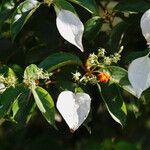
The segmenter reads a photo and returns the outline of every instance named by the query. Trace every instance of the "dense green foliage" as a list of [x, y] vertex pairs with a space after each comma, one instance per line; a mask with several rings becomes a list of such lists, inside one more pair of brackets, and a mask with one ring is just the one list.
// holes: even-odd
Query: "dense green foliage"
[[[131, 150], [150, 149], [149, 139], [150, 133], [150, 97], [150, 90], [148, 89], [142, 93], [142, 96], [138, 99], [129, 81], [127, 72], [129, 64], [135, 59], [146, 55], [149, 51], [141, 31], [140, 24], [140, 20], [143, 13], [150, 8], [150, 0], [1, 0], [0, 5], [0, 83], [4, 83], [6, 87], [5, 91], [0, 91], [0, 149], [26, 150], [30, 149], [43, 150], [48, 149], [81, 150], [79, 149], [88, 150]], [[72, 134], [58, 112], [55, 105], [59, 94], [65, 90], [69, 90], [75, 92], [79, 92], [83, 91], [87, 93], [91, 96], [92, 102], [90, 113], [88, 117], [80, 128]], [[104, 66], [101, 70], [109, 72], [111, 78], [108, 83], [99, 83], [93, 84], [89, 83], [83, 84], [74, 80], [72, 74], [77, 71], [90, 76], [91, 73], [89, 61], [89, 55], [93, 53], [97, 54], [100, 48], [106, 49], [106, 56], [112, 56], [116, 53], [121, 54], [121, 58], [117, 63], [113, 62], [108, 65], [103, 62]], [[83, 41], [84, 53], [77, 48], [62, 38], [58, 31], [56, 24], [56, 19], [59, 11], [63, 9], [67, 10], [78, 16], [84, 25]]]

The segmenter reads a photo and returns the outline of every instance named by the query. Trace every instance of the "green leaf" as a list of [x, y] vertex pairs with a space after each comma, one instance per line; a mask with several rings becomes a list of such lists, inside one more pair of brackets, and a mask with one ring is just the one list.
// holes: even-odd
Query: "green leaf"
[[16, 75], [19, 81], [21, 82], [23, 78], [23, 75], [24, 71], [22, 67], [16, 64], [14, 64], [10, 66]]
[[70, 53], [56, 53], [54, 54], [53, 54], [49, 56], [39, 64], [39, 67], [49, 71], [50, 72], [63, 66], [68, 65], [78, 65], [82, 66], [82, 64], [81, 60], [77, 56]]
[[147, 2], [142, 0], [123, 0], [119, 2], [114, 8], [114, 10], [122, 12], [136, 13], [140, 12], [144, 12], [150, 8], [150, 3]]
[[107, 138], [101, 143], [99, 148], [102, 150], [109, 150], [113, 149], [113, 141], [111, 139], [107, 139]]
[[32, 92], [37, 105], [39, 109], [45, 118], [48, 122], [49, 123], [56, 128], [55, 123], [55, 112], [54, 103], [52, 98], [48, 92], [44, 89], [38, 86], [34, 89], [32, 89]]
[[31, 117], [36, 105], [34, 100], [32, 99], [31, 98], [31, 91], [28, 89], [24, 89], [24, 90], [15, 101], [12, 106], [13, 117], [12, 115], [13, 120], [14, 120], [18, 123], [23, 124], [23, 125], [28, 123]]
[[90, 110], [88, 117], [86, 119], [83, 124], [89, 133], [90, 135], [92, 131], [91, 130], [91, 126], [89, 126], [89, 123], [93, 122], [92, 121], [92, 110]]
[[8, 18], [15, 6], [15, 4], [14, 0], [2, 0], [2, 1], [0, 5], [0, 30], [5, 20]]
[[27, 0], [23, 2], [16, 8], [16, 9], [11, 20], [11, 31], [12, 39], [14, 40], [17, 35], [23, 27], [28, 20], [40, 5], [42, 3], [37, 2], [39, 1], [33, 0]]
[[72, 81], [64, 80], [57, 80], [57, 84], [56, 85], [60, 92], [67, 90], [74, 91], [76, 86], [76, 83], [70, 82]]
[[[132, 143], [130, 143], [126, 141], [121, 141], [117, 142], [114, 146], [114, 149], [117, 150], [125, 149], [128, 150], [139, 150], [139, 148], [137, 148], [137, 145]], [[140, 147], [140, 149], [141, 149], [141, 148]]]
[[1, 0], [0, 6], [0, 10], [1, 14], [4, 10], [10, 10], [12, 7], [13, 9], [16, 1], [14, 0]]
[[95, 16], [93, 17], [86, 22], [85, 25], [84, 38], [88, 40], [94, 40], [97, 36], [99, 33], [103, 23], [103, 19], [98, 16]]
[[117, 52], [118, 52], [119, 48], [120, 48], [123, 37], [125, 32], [128, 27], [128, 24], [124, 22], [121, 22], [117, 24], [113, 29], [110, 35], [110, 37], [108, 43], [110, 50], [112, 53]]
[[[26, 63], [27, 64], [36, 63], [42, 61], [49, 53], [49, 48], [48, 48], [43, 45], [35, 45], [37, 46], [31, 48], [31, 50], [30, 48], [26, 54], [25, 64]], [[42, 33], [45, 34], [47, 33]]]
[[144, 99], [144, 94], [143, 94], [140, 99], [140, 100], [137, 101], [137, 99], [132, 98], [132, 100], [130, 104], [128, 106], [129, 111], [132, 111], [137, 119], [139, 117], [142, 115], [142, 111], [140, 106], [142, 105], [143, 97]]
[[99, 91], [104, 102], [108, 111], [113, 119], [121, 125], [123, 126], [125, 125], [127, 112], [125, 103], [123, 101], [122, 97], [118, 88], [115, 84], [105, 85], [104, 85], [101, 90], [101, 88], [99, 84], [97, 84]]
[[124, 69], [120, 67], [116, 66], [109, 66], [108, 69], [111, 75], [110, 81], [115, 83], [117, 84], [122, 88], [130, 93], [135, 96], [136, 95], [133, 88], [132, 87], [128, 79], [128, 72]]
[[150, 92], [150, 88], [147, 89], [147, 90], [142, 93], [142, 95], [140, 99], [143, 103], [144, 104], [148, 104], [149, 102]]
[[147, 49], [143, 51], [133, 51], [129, 53], [125, 59], [125, 63], [128, 64], [132, 62], [134, 60], [138, 58], [146, 56], [149, 52], [149, 50]]
[[96, 0], [68, 0], [70, 1], [77, 4], [81, 6], [90, 12], [90, 13], [98, 15], [99, 14], [98, 9], [98, 7], [95, 1]]
[[4, 65], [0, 67], [0, 75], [4, 75], [4, 77], [13, 76], [15, 76], [15, 74], [13, 70], [9, 67], [5, 65]]
[[0, 118], [4, 117], [6, 115], [13, 103], [19, 96], [22, 92], [24, 88], [22, 87], [24, 86], [20, 85], [14, 88], [12, 87], [8, 88], [5, 92], [2, 93], [4, 94], [0, 94]]
[[74, 8], [70, 3], [65, 0], [56, 0], [53, 2], [56, 13], [58, 13], [61, 9], [68, 10], [76, 14], [76, 12]]

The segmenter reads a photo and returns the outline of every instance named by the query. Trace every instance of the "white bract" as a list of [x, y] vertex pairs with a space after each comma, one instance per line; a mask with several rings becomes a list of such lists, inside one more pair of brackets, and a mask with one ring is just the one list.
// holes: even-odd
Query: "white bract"
[[2, 83], [0, 83], [0, 93], [3, 93], [6, 89], [5, 85]]
[[149, 55], [145, 55], [147, 56], [141, 57], [139, 58], [134, 60], [129, 66], [128, 72], [128, 76], [129, 80], [135, 91], [137, 97], [140, 98], [141, 95], [143, 91], [150, 87], [150, 60]]
[[141, 24], [142, 33], [146, 40], [147, 40], [147, 44], [150, 44], [150, 9], [146, 11], [143, 15], [141, 19], [140, 26]]
[[91, 99], [89, 95], [85, 93], [74, 93], [70, 91], [65, 91], [61, 93], [60, 94], [57, 101], [57, 108], [64, 119], [68, 125], [70, 129], [74, 131], [78, 129], [79, 127], [84, 121], [87, 117], [90, 111]]
[[84, 51], [82, 43], [82, 38], [84, 30], [84, 26], [83, 24], [77, 16], [73, 13], [67, 10], [63, 10], [63, 9], [58, 13], [56, 21], [57, 27], [59, 31], [59, 32], [63, 38], [80, 49], [82, 51]]

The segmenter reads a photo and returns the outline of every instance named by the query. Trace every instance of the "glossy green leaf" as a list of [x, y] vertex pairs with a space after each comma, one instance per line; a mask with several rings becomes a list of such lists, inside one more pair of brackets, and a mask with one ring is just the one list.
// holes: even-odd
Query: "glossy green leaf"
[[128, 27], [128, 24], [124, 22], [121, 22], [117, 24], [113, 29], [110, 35], [110, 37], [108, 43], [110, 50], [112, 53], [117, 52], [118, 52], [119, 48], [120, 48], [123, 37], [125, 32]]
[[8, 18], [15, 6], [15, 4], [14, 0], [2, 0], [2, 1], [0, 5], [0, 30], [5, 20]]
[[109, 66], [108, 69], [110, 73], [111, 76], [110, 81], [115, 83], [117, 84], [125, 90], [129, 92], [130, 93], [135, 96], [136, 95], [129, 81], [128, 76], [128, 72], [124, 69], [120, 67], [116, 66]]
[[127, 112], [125, 103], [123, 101], [122, 97], [118, 88], [115, 84], [106, 85], [102, 86], [102, 90], [99, 84], [97, 84], [99, 91], [104, 102], [108, 111], [113, 119], [121, 125], [123, 126], [125, 125]]
[[16, 64], [14, 64], [10, 66], [16, 75], [19, 81], [21, 82], [23, 79], [23, 75], [24, 71], [22, 67]]
[[44, 89], [38, 86], [34, 89], [32, 89], [32, 92], [36, 103], [39, 109], [45, 118], [48, 122], [49, 123], [53, 126], [55, 127], [55, 112], [54, 103], [52, 98], [48, 92]]
[[84, 38], [88, 40], [94, 40], [99, 33], [103, 23], [103, 19], [98, 16], [95, 16], [93, 17], [86, 22], [85, 25]]
[[62, 80], [58, 80], [57, 83], [57, 85], [56, 85], [60, 92], [67, 90], [74, 91], [76, 86], [77, 86], [76, 83], [70, 82], [72, 81]]
[[[114, 149], [117, 150], [125, 149], [128, 150], [139, 150], [139, 148], [137, 148], [137, 145], [132, 143], [130, 143], [126, 141], [121, 141], [117, 142], [114, 146]], [[140, 149], [141, 149], [141, 148], [140, 147]]]
[[6, 115], [13, 103], [19, 96], [23, 91], [23, 89], [24, 89], [22, 85], [20, 85], [16, 87], [15, 88], [11, 87], [4, 92], [2, 93], [4, 94], [0, 94], [0, 118], [4, 117]]
[[114, 8], [114, 10], [122, 12], [128, 12], [133, 13], [144, 12], [150, 8], [150, 3], [147, 2], [142, 0], [121, 0]]
[[9, 67], [5, 65], [3, 66], [1, 66], [0, 69], [0, 75], [4, 75], [4, 77], [13, 76], [15, 76], [15, 74], [13, 70]]
[[[38, 46], [33, 47], [27, 52], [25, 61], [27, 65], [28, 64], [35, 63], [42, 61], [49, 53], [49, 50], [46, 46], [40, 45], [36, 45]], [[45, 34], [47, 33], [42, 33]]]
[[88, 10], [90, 13], [98, 15], [99, 11], [98, 13], [98, 7], [95, 1], [96, 0], [68, 0], [79, 5]]
[[92, 122], [92, 110], [90, 110], [88, 117], [86, 119], [83, 124], [89, 133], [90, 135], [92, 131], [91, 130], [91, 126], [88, 125]]
[[142, 93], [141, 98], [140, 96], [140, 101], [144, 104], [149, 104], [150, 90], [150, 88], [148, 89]]
[[106, 139], [100, 144], [99, 148], [102, 150], [106, 150], [107, 149], [108, 150], [113, 149], [113, 143], [111, 139]]
[[82, 66], [82, 64], [81, 60], [77, 56], [70, 53], [57, 53], [53, 54], [49, 56], [39, 64], [39, 67], [49, 71], [49, 72], [59, 68], [63, 66], [70, 65], [78, 65]]
[[15, 101], [12, 106], [13, 117], [12, 115], [13, 120], [14, 120], [18, 123], [23, 124], [23, 125], [28, 123], [31, 118], [32, 114], [35, 109], [36, 103], [35, 105], [35, 101], [31, 98], [31, 91], [29, 89], [25, 89], [19, 96]]
[[148, 54], [149, 52], [149, 50], [147, 49], [143, 51], [133, 51], [128, 54], [125, 59], [125, 64], [129, 65], [127, 64], [129, 64], [134, 60], [140, 57], [142, 57]]
[[140, 106], [142, 105], [143, 95], [140, 100], [137, 101], [137, 99], [133, 99], [133, 100], [128, 106], [129, 111], [133, 112], [135, 117], [137, 118], [141, 116], [142, 115], [142, 111]]
[[23, 2], [16, 8], [16, 9], [11, 20], [11, 31], [12, 39], [14, 40], [17, 35], [23, 27], [28, 20], [40, 5], [42, 3], [40, 3], [36, 0], [27, 0]]
[[74, 8], [70, 3], [65, 0], [55, 0], [53, 4], [54, 4], [54, 7], [57, 14], [61, 9], [68, 10], [76, 14], [76, 12]]
[[0, 10], [1, 14], [4, 10], [10, 10], [12, 7], [13, 9], [16, 1], [14, 0], [1, 0], [0, 5]]

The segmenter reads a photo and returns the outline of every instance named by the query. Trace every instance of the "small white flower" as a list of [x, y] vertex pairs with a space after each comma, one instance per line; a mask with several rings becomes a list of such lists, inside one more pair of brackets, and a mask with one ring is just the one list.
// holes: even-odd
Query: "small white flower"
[[89, 60], [91, 64], [93, 64], [98, 60], [98, 56], [93, 53], [89, 55]]
[[80, 80], [81, 83], [86, 84], [87, 84], [88, 81], [89, 83], [89, 76], [84, 75]]
[[89, 95], [85, 93], [74, 93], [70, 91], [65, 91], [61, 92], [58, 98], [56, 106], [62, 116], [68, 125], [70, 129], [74, 131], [78, 129], [79, 127], [84, 121], [87, 117], [90, 111], [91, 99]]
[[98, 51], [98, 56], [100, 57], [104, 57], [106, 52], [104, 48], [100, 48]]
[[92, 84], [96, 84], [97, 82], [97, 77], [95, 75], [91, 75], [90, 79], [89, 77], [89, 82]]
[[109, 57], [104, 57], [104, 62], [106, 65], [110, 65], [112, 63], [112, 59]]
[[5, 78], [5, 82], [7, 85], [7, 87], [12, 87], [10, 86], [14, 87], [15, 87], [15, 86], [17, 83], [17, 78], [14, 76], [11, 75]]
[[98, 56], [94, 54], [96, 53], [91, 53], [93, 54], [90, 54], [89, 58], [94, 60], [95, 59], [99, 58], [97, 57]]
[[73, 74], [73, 78], [75, 81], [79, 81], [81, 76], [81, 73], [79, 72], [75, 72], [77, 73], [71, 73]]
[[119, 53], [113, 53], [115, 54], [111, 56], [112, 62], [116, 63], [120, 60], [121, 56]]

